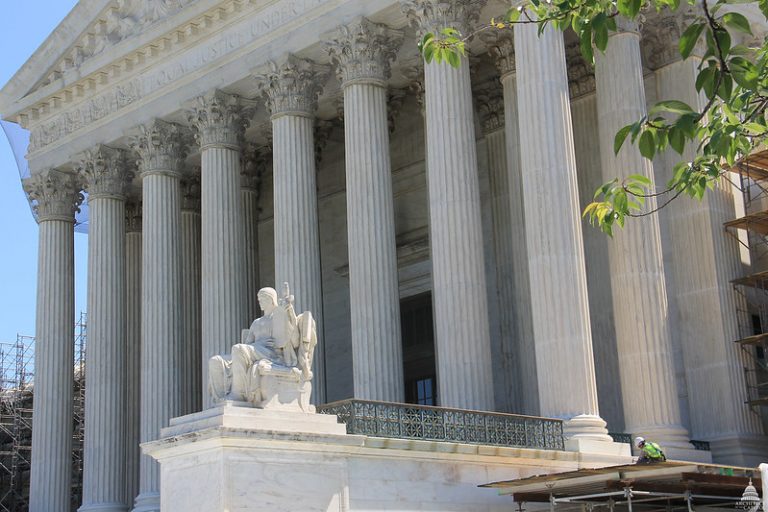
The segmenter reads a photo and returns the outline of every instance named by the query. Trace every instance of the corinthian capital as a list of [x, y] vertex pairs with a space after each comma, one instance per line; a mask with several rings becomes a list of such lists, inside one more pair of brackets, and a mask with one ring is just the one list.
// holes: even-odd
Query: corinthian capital
[[37, 216], [38, 223], [51, 220], [60, 220], [74, 223], [74, 215], [79, 211], [79, 207], [83, 200], [81, 179], [76, 175], [53, 169], [48, 169], [23, 180], [23, 187], [28, 196], [34, 212]]
[[397, 51], [403, 40], [402, 32], [391, 29], [385, 25], [374, 23], [365, 18], [359, 18], [350, 24], [339, 27], [326, 44], [326, 49], [336, 69], [340, 81], [344, 85], [357, 81], [369, 81], [383, 85], [391, 76], [390, 62], [394, 60]]
[[322, 89], [322, 84], [327, 77], [328, 71], [327, 67], [318, 65], [310, 60], [302, 59], [289, 54], [286, 58], [279, 63], [271, 62], [255, 75], [259, 89], [266, 101], [273, 118], [277, 116], [290, 114], [308, 117], [313, 116], [317, 106], [317, 101]]
[[436, 33], [445, 28], [450, 27], [458, 30], [463, 34], [468, 34], [473, 24], [478, 21], [481, 10], [488, 0], [400, 0], [401, 9], [407, 16], [411, 24], [421, 34], [428, 32]]
[[514, 38], [512, 32], [508, 30], [502, 31], [494, 30], [484, 32], [480, 35], [480, 39], [484, 42], [488, 49], [488, 53], [494, 58], [494, 62], [502, 78], [509, 73], [515, 73], [516, 68], [516, 64], [514, 46]]
[[216, 90], [206, 95], [197, 98], [197, 105], [190, 110], [188, 118], [196, 132], [195, 136], [202, 149], [208, 146], [219, 146], [239, 149], [242, 144], [245, 131], [255, 110], [253, 105], [249, 104], [239, 97]]
[[504, 128], [504, 109], [503, 90], [497, 80], [491, 80], [479, 86], [474, 92], [474, 96], [477, 104], [483, 131], [486, 134], [491, 133], [497, 130]]
[[[683, 6], [676, 12], [669, 14], [659, 14], [649, 15], [647, 23], [643, 24], [642, 31], [641, 48], [646, 65], [651, 69], [655, 70], [680, 60], [681, 56], [678, 47], [680, 38], [685, 30], [698, 16], [700, 8], [692, 6]], [[703, 36], [691, 54], [701, 57], [706, 50]]]
[[90, 150], [86, 151], [77, 169], [86, 186], [89, 200], [100, 197], [111, 197], [125, 199], [127, 188], [134, 176], [134, 172], [129, 166], [127, 156], [124, 150], [112, 148], [103, 145], [99, 145]]
[[180, 125], [159, 120], [154, 120], [147, 124], [140, 126], [140, 135], [131, 138], [131, 146], [139, 155], [139, 166], [142, 177], [151, 174], [169, 174], [178, 177], [190, 142], [190, 134]]

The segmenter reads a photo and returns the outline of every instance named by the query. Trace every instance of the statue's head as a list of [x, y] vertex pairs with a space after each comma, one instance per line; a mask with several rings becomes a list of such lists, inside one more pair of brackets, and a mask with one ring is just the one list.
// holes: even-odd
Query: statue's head
[[277, 306], [278, 302], [278, 298], [277, 293], [275, 289], [270, 287], [267, 287], [260, 289], [257, 295], [260, 307], [264, 312], [269, 313]]

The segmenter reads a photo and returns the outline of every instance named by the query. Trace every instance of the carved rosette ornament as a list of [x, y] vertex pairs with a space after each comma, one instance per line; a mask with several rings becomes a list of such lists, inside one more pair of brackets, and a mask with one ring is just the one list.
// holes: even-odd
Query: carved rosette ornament
[[258, 194], [262, 176], [267, 165], [271, 149], [253, 144], [248, 144], [243, 152], [242, 162], [240, 175], [241, 179], [241, 188], [255, 191]]
[[125, 199], [128, 187], [135, 174], [129, 166], [129, 162], [125, 151], [120, 149], [112, 148], [103, 145], [99, 145], [86, 152], [77, 169], [85, 184], [88, 194], [88, 200], [105, 197], [120, 199]]
[[[679, 52], [679, 40], [686, 28], [698, 18], [697, 13], [701, 12], [699, 8], [692, 6], [684, 6], [674, 13], [669, 15], [654, 15], [643, 25], [641, 47], [645, 65], [653, 71], [678, 61], [682, 58]], [[702, 36], [691, 53], [692, 56], [702, 57], [706, 50], [706, 44]]]
[[181, 210], [185, 211], [200, 212], [201, 210], [201, 193], [200, 168], [198, 167], [185, 173], [181, 180]]
[[224, 147], [239, 150], [243, 142], [245, 131], [249, 124], [255, 108], [236, 95], [227, 94], [217, 90], [207, 95], [197, 98], [197, 106], [193, 108], [189, 114], [188, 119], [196, 131], [195, 136], [202, 149], [212, 146]]
[[74, 216], [78, 212], [84, 198], [82, 191], [82, 183], [79, 176], [54, 169], [48, 169], [23, 180], [23, 188], [27, 194], [37, 218], [38, 223], [51, 220], [58, 220], [70, 222], [74, 222]]
[[365, 18], [360, 18], [352, 23], [339, 28], [326, 44], [326, 49], [336, 70], [343, 87], [355, 82], [375, 83], [384, 86], [391, 75], [391, 68], [390, 63], [395, 59], [396, 53], [403, 40], [402, 32], [391, 29], [385, 25], [374, 23]]
[[125, 209], [126, 233], [137, 232], [142, 232], [142, 204], [141, 199], [137, 196], [130, 196], [126, 202]]
[[514, 48], [514, 38], [511, 30], [499, 31], [495, 30], [481, 33], [480, 38], [484, 42], [488, 49], [488, 53], [494, 58], [494, 62], [502, 78], [508, 74], [514, 74], [516, 70], [516, 64]]
[[437, 34], [443, 29], [448, 27], [456, 29], [461, 33], [465, 35], [469, 33], [472, 27], [479, 19], [481, 9], [486, 4], [488, 0], [400, 0], [401, 11], [408, 17], [411, 24], [418, 32], [421, 37], [424, 33], [431, 32]]
[[565, 49], [567, 62], [567, 70], [570, 99], [575, 99], [595, 92], [596, 86], [594, 68], [591, 64], [586, 62], [583, 57], [578, 43], [566, 45]]
[[495, 79], [480, 85], [475, 91], [474, 96], [478, 109], [484, 134], [487, 134], [504, 128], [504, 109], [503, 90]]
[[142, 177], [151, 174], [168, 174], [179, 177], [183, 163], [190, 142], [190, 134], [180, 125], [159, 120], [154, 120], [148, 124], [140, 126], [140, 135], [133, 137], [131, 141], [131, 147], [139, 154], [139, 167]]
[[265, 98], [273, 119], [282, 115], [295, 115], [307, 117], [313, 116], [317, 106], [318, 97], [322, 91], [322, 83], [326, 80], [328, 73], [328, 68], [317, 64], [309, 60], [299, 58], [290, 54], [280, 63], [271, 62], [255, 76], [261, 95]]
[[425, 98], [424, 94], [425, 90], [424, 85], [424, 73], [423, 60], [420, 59], [418, 64], [413, 66], [409, 66], [402, 69], [402, 74], [409, 82], [408, 89], [410, 93], [414, 95], [422, 113], [423, 114], [425, 110]]

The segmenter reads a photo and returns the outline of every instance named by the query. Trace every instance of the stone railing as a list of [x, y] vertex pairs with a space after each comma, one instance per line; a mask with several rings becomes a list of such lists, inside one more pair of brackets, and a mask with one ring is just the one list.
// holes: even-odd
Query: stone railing
[[338, 415], [339, 423], [346, 423], [347, 433], [390, 438], [428, 440], [552, 450], [564, 450], [563, 423], [558, 419], [417, 405], [349, 399], [316, 407], [319, 413]]

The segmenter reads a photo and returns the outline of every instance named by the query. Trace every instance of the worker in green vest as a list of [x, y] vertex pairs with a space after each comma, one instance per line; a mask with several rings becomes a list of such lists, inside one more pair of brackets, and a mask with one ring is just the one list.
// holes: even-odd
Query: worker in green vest
[[636, 463], [653, 463], [666, 461], [666, 458], [659, 445], [653, 442], [647, 441], [642, 437], [635, 437], [635, 444], [640, 451], [640, 455]]

